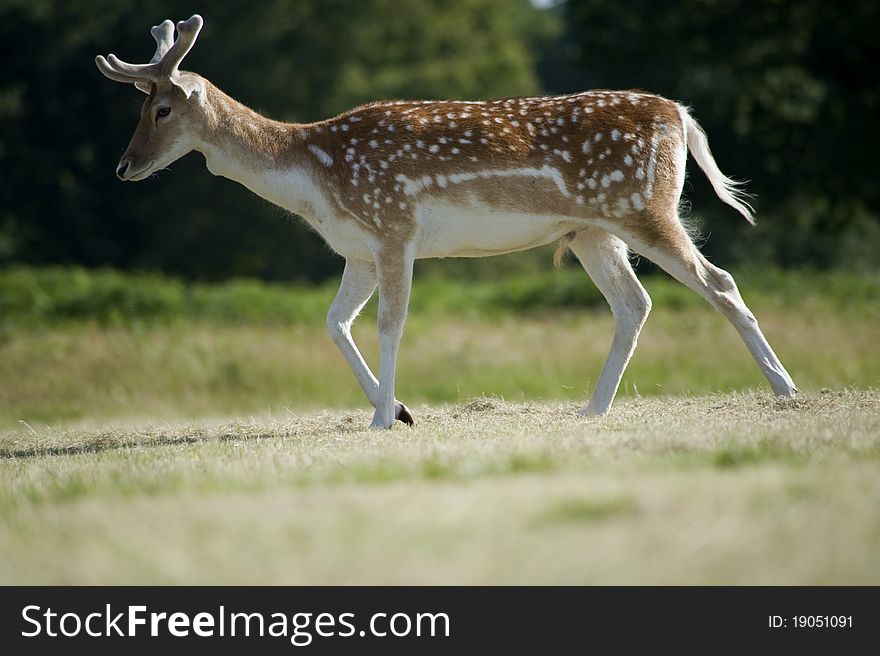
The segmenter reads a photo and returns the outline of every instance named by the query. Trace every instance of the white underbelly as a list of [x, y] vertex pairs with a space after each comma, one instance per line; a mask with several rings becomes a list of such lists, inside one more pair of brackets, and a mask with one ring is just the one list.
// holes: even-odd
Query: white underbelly
[[550, 243], [560, 238], [566, 233], [583, 225], [583, 220], [568, 217], [539, 215], [495, 210], [479, 203], [459, 204], [427, 199], [416, 206], [415, 217], [418, 228], [416, 258], [451, 257], [477, 257], [500, 254], [529, 249]]
[[347, 259], [372, 260], [376, 249], [376, 237], [351, 217], [327, 215], [313, 218], [307, 221], [311, 226], [335, 252]]

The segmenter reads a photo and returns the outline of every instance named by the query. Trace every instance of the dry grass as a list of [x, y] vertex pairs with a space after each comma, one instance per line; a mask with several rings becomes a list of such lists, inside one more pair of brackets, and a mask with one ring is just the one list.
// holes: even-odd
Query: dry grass
[[486, 397], [446, 407], [419, 407], [416, 428], [371, 433], [366, 411], [298, 415], [289, 412], [234, 421], [39, 429], [19, 426], [0, 437], [0, 582], [14, 583], [880, 583], [880, 393], [872, 390], [808, 394], [796, 402], [780, 403], [764, 393], [624, 399], [606, 419], [577, 418], [577, 403], [512, 403]]

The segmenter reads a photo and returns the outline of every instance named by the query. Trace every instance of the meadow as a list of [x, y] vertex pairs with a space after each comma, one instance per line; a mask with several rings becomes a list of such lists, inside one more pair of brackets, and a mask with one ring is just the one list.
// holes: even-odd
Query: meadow
[[[398, 395], [414, 409], [417, 425], [381, 432], [368, 431], [370, 412], [345, 363], [324, 331], [323, 316], [334, 288], [256, 283], [186, 284], [159, 276], [58, 269], [16, 269], [0, 275], [0, 573], [5, 583], [878, 583], [880, 467], [880, 276], [821, 272], [734, 271], [744, 295], [803, 393], [792, 402], [774, 400], [733, 329], [697, 296], [660, 274], [644, 277], [655, 304], [615, 406], [605, 419], [577, 416], [602, 365], [612, 334], [611, 314], [583, 273], [571, 265], [560, 271], [456, 282], [420, 276], [401, 353]], [[355, 335], [369, 361], [376, 363], [374, 302], [356, 325]]]
[[[336, 285], [302, 286], [243, 281], [218, 284], [188, 284], [167, 277], [71, 269], [19, 269], [0, 274], [0, 430], [50, 427], [60, 422], [195, 418], [365, 407], [365, 398], [326, 332], [324, 318]], [[613, 333], [612, 317], [604, 300], [579, 268], [570, 263], [565, 269], [507, 275], [494, 280], [487, 277], [444, 279], [429, 275], [417, 277], [399, 364], [398, 394], [406, 403], [456, 403], [488, 394], [509, 400], [585, 400], [602, 367]], [[802, 391], [880, 386], [880, 275], [745, 270], [736, 274], [743, 292], [771, 342]], [[764, 380], [733, 329], [697, 295], [662, 274], [642, 277], [655, 304], [621, 388], [623, 396], [675, 395], [765, 388]], [[355, 337], [369, 363], [377, 364], [374, 299], [354, 326]]]

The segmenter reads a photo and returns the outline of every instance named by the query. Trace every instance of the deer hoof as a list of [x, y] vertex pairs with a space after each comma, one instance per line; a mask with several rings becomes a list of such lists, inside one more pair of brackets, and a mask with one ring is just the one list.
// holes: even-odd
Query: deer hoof
[[414, 426], [414, 420], [411, 412], [409, 408], [402, 403], [399, 402], [395, 405], [397, 406], [396, 419], [411, 427]]

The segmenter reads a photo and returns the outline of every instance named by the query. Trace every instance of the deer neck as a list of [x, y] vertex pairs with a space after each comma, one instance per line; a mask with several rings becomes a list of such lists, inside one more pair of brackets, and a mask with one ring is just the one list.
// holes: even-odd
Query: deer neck
[[246, 107], [210, 84], [206, 84], [205, 105], [206, 127], [195, 148], [205, 156], [207, 167], [212, 174], [234, 180], [269, 201], [308, 219], [312, 218], [318, 210], [318, 197], [322, 196], [317, 171], [304, 152], [304, 138], [305, 126], [271, 120]]

